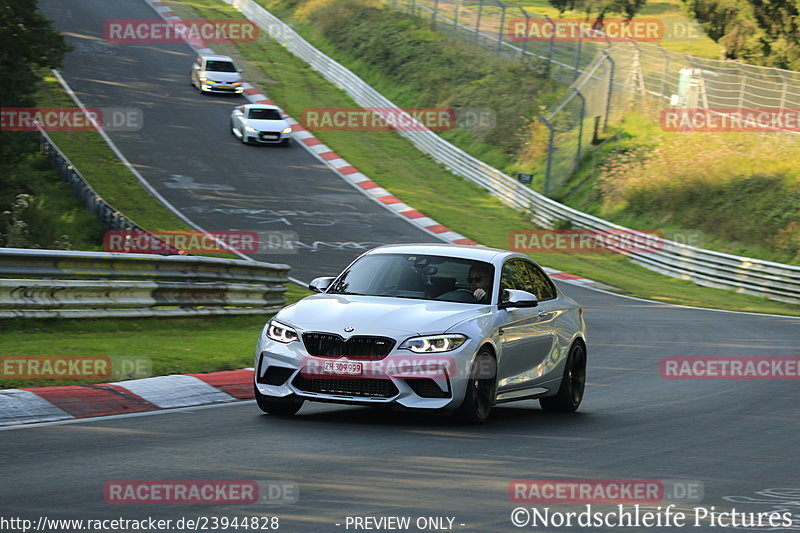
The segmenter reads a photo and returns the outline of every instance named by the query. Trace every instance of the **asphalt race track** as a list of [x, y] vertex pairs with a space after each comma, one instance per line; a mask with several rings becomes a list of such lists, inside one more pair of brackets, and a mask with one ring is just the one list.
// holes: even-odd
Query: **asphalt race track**
[[274, 254], [252, 255], [257, 260], [292, 264], [291, 276], [307, 281], [316, 276], [334, 273], [359, 253], [381, 244], [403, 242], [439, 242], [436, 238], [408, 223], [399, 223], [399, 216], [380, 206], [347, 183], [299, 146], [245, 146], [229, 132], [230, 114], [234, 106], [249, 103], [244, 96], [202, 95], [189, 84], [189, 71], [197, 54], [186, 44], [153, 44], [107, 43], [103, 38], [105, 20], [160, 19], [159, 15], [142, 0], [93, 1], [89, 0], [43, 0], [40, 4], [44, 13], [60, 13], [62, 17], [51, 17], [75, 50], [66, 57], [61, 73], [87, 107], [140, 108], [144, 114], [144, 128], [133, 132], [109, 131], [111, 139], [155, 189], [182, 213], [206, 230], [296, 231], [302, 244], [297, 254]]
[[[589, 328], [589, 380], [582, 409], [571, 415], [545, 415], [533, 400], [497, 407], [487, 425], [467, 428], [439, 415], [426, 416], [326, 404], [306, 404], [294, 418], [262, 416], [253, 402], [0, 431], [3, 515], [60, 518], [148, 518], [278, 516], [281, 532], [354, 532], [346, 517], [384, 516], [450, 517], [455, 531], [605, 531], [609, 528], [514, 528], [511, 511], [520, 505], [509, 500], [509, 483], [516, 479], [612, 479], [695, 480], [703, 483], [703, 501], [679, 506], [755, 512], [791, 511], [800, 530], [800, 413], [797, 381], [675, 381], [660, 377], [660, 360], [670, 356], [799, 356], [800, 320], [686, 308], [630, 299], [562, 283], [564, 290], [583, 304]], [[303, 215], [292, 215], [293, 228], [310, 241], [339, 241], [343, 231], [351, 241], [380, 242], [431, 241], [427, 235], [374, 205], [299, 149], [255, 149], [237, 144], [225, 128], [232, 99], [200, 97], [185, 81], [192, 56], [185, 45], [106, 45], [97, 39], [105, 19], [156, 18], [142, 0], [45, 2], [43, 7], [68, 7], [73, 17], [56, 20], [58, 27], [87, 48], [69, 55], [62, 73], [88, 106], [139, 106], [145, 109], [145, 130], [111, 135], [123, 152], [168, 199], [205, 228], [261, 228], [265, 219], [242, 217], [231, 223], [233, 212], [212, 211], [208, 208], [290, 210], [335, 222], [330, 225], [302, 224]], [[112, 505], [103, 501], [104, 482], [116, 480], [290, 480], [300, 485], [299, 501], [291, 505]], [[303, 279], [341, 268], [358, 250], [315, 251], [279, 258], [294, 265], [294, 275]], [[216, 190], [168, 188], [171, 174], [191, 176], [195, 183], [220, 186]], [[619, 528], [623, 531], [678, 531], [671, 528]], [[687, 531], [720, 531], [706, 522]], [[553, 509], [581, 511], [583, 504], [561, 505]]]

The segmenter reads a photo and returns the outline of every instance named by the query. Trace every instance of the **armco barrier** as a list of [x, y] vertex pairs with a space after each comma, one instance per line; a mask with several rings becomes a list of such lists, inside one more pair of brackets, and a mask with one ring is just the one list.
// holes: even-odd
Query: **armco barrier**
[[[665, 240], [663, 250], [648, 254], [626, 253], [632, 261], [649, 269], [674, 277], [690, 280], [700, 285], [729, 289], [791, 303], [800, 303], [800, 267], [726, 254]], [[509, 206], [530, 212], [533, 221], [545, 227], [551, 227], [556, 220], [568, 220], [576, 227], [602, 230], [633, 231], [581, 212], [549, 199], [518, 182], [509, 176], [455, 147], [431, 131], [398, 131], [418, 148], [444, 165], [455, 174], [470, 180], [486, 189]], [[311, 45], [289, 26], [252, 0], [225, 0], [254, 22], [263, 30], [331, 82], [345, 91], [362, 107], [393, 108], [398, 107], [349, 70]]]
[[229, 259], [187, 256], [156, 256], [148, 254], [132, 254], [0, 248], [0, 318], [21, 317], [65, 317], [188, 316], [226, 314], [267, 314], [275, 311], [287, 303], [284, 296], [289, 270], [288, 265]]
[[78, 199], [83, 203], [87, 210], [93, 212], [103, 223], [106, 227], [117, 230], [129, 230], [142, 229], [137, 224], [117, 210], [96, 193], [89, 183], [74, 166], [70, 160], [66, 157], [43, 129], [37, 124], [37, 131], [40, 136], [39, 141], [41, 152], [48, 157], [61, 176], [70, 186]]

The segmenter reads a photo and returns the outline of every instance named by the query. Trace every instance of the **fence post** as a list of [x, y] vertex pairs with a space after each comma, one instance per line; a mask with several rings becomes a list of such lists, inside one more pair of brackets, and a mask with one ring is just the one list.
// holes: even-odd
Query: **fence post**
[[527, 33], [529, 30], [529, 17], [526, 10], [520, 6], [520, 10], [526, 18], [525, 28], [526, 34], [522, 42], [521, 55], [521, 59], [526, 62], [527, 54], [527, 43], [528, 45]]
[[480, 0], [479, 3], [479, 9], [475, 28], [474, 37], [476, 42], [478, 42], [478, 38], [480, 27], [482, 12], [482, 11], [484, 0]]
[[544, 196], [549, 198], [549, 193], [551, 170], [554, 147], [554, 138], [555, 130], [551, 123], [543, 116], [539, 116], [538, 119], [549, 129], [548, 150], [545, 172], [544, 191]]
[[577, 50], [575, 62], [575, 70], [574, 74], [573, 81], [577, 80], [580, 73], [581, 47], [582, 49], [582, 36], [579, 32], [579, 38], [577, 42]]
[[740, 93], [739, 95], [738, 108], [740, 111], [743, 107], [744, 103], [744, 97], [746, 90], [746, 86], [747, 76], [743, 69], [742, 65], [736, 65], [740, 73], [741, 77]]
[[461, 2], [461, 0], [456, 0], [453, 27], [453, 35], [457, 37], [458, 27], [458, 23], [459, 13]]
[[573, 171], [574, 173], [579, 167], [582, 154], [582, 138], [586, 104], [586, 99], [579, 90], [573, 87], [572, 89], [581, 100], [581, 109], [579, 119], [578, 140], [575, 161]]
[[610, 62], [609, 78], [605, 110], [605, 114], [603, 124], [603, 131], [604, 133], [607, 129], [610, 112], [615, 72], [615, 62], [607, 51], [603, 51], [606, 58]]
[[785, 76], [781, 73], [782, 85], [780, 103], [779, 107], [781, 110], [785, 109], [788, 86]]
[[663, 55], [665, 60], [664, 62], [664, 66], [662, 71], [662, 75], [660, 91], [662, 97], [668, 98], [666, 91], [666, 86], [667, 78], [669, 70], [669, 55], [666, 49], [665, 49], [660, 45], [656, 43], [656, 45]]
[[549, 42], [548, 49], [548, 54], [547, 61], [549, 66], [552, 62], [554, 47], [554, 42], [556, 31], [556, 25], [549, 16], [545, 15], [545, 16], [550, 23], [552, 27], [551, 37]]
[[431, 16], [432, 21], [431, 19], [432, 28], [435, 29], [436, 25], [436, 17], [438, 10], [438, 6], [439, 0], [434, 0], [434, 5]]
[[503, 35], [505, 31], [504, 25], [505, 23], [506, 7], [502, 2], [498, 1], [498, 5], [500, 5], [501, 9], [501, 17], [500, 26], [498, 32], [498, 42], [497, 49], [498, 55], [501, 54], [501, 50], [503, 39]]

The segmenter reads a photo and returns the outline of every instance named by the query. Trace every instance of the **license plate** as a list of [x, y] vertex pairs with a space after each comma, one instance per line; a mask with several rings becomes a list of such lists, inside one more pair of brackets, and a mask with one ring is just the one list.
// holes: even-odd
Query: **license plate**
[[262, 137], [265, 139], [277, 139], [278, 137], [278, 135], [263, 135]]
[[336, 361], [325, 361], [323, 368], [324, 373], [339, 375], [361, 375], [363, 372], [363, 363]]

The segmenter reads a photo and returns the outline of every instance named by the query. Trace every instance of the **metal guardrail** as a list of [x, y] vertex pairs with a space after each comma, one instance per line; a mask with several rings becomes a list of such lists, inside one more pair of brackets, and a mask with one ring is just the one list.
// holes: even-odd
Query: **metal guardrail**
[[276, 311], [286, 303], [284, 295], [290, 267], [286, 265], [229, 259], [187, 256], [157, 256], [145, 254], [63, 251], [31, 249], [0, 248], [0, 318], [23, 317], [70, 317], [188, 316], [228, 314], [268, 314]]
[[75, 167], [44, 130], [36, 124], [37, 131], [40, 136], [39, 143], [41, 152], [48, 157], [63, 179], [69, 184], [77, 198], [82, 201], [86, 209], [96, 214], [106, 227], [117, 230], [137, 230], [143, 228], [117, 210], [107, 202], [93, 189], [89, 183]]
[[[649, 269], [674, 277], [690, 280], [700, 285], [729, 289], [791, 303], [800, 303], [800, 267], [726, 254], [665, 240], [663, 250], [647, 253], [624, 253], [634, 262]], [[455, 147], [431, 131], [398, 131], [398, 134], [408, 139], [418, 148], [431, 156], [454, 173], [479, 185], [508, 205], [531, 213], [533, 222], [551, 228], [556, 221], [569, 220], [575, 227], [638, 233], [629, 229], [581, 212], [550, 199], [521, 184], [511, 177]], [[225, 0], [283, 45], [292, 53], [305, 61], [332, 83], [345, 91], [361, 106], [379, 108], [399, 108], [349, 70], [311, 45], [289, 26], [252, 0]]]

